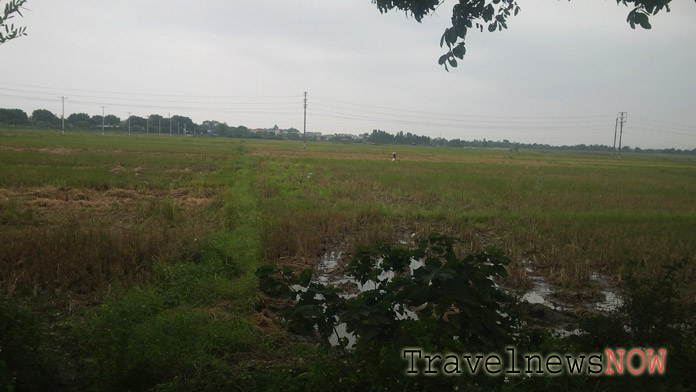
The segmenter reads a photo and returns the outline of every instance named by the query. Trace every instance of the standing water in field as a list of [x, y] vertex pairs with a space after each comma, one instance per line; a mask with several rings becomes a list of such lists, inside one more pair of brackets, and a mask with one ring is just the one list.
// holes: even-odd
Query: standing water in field
[[[333, 250], [325, 253], [320, 260], [316, 267], [312, 282], [321, 284], [334, 286], [341, 289], [341, 296], [345, 298], [355, 298], [359, 293], [376, 289], [376, 283], [369, 281], [363, 284], [347, 273], [347, 263], [343, 260], [344, 252], [341, 250]], [[347, 331], [345, 323], [341, 323], [336, 326], [334, 333], [329, 338], [330, 345], [338, 345], [339, 339], [348, 338], [348, 348], [352, 347], [356, 340], [354, 335]], [[408, 318], [417, 319], [417, 314], [405, 308], [404, 312], [397, 315], [398, 319], [404, 319]], [[424, 264], [420, 260], [411, 259], [409, 267], [411, 273]], [[403, 238], [398, 241], [400, 245], [407, 246], [416, 234], [412, 234]], [[390, 279], [394, 277], [393, 271], [385, 271], [377, 278], [380, 280]], [[381, 257], [376, 263], [381, 263]]]
[[[326, 252], [321, 258], [316, 266], [313, 276], [312, 282], [327, 285], [331, 285], [342, 289], [344, 298], [350, 298], [355, 297], [358, 293], [375, 289], [374, 283], [368, 282], [363, 285], [353, 277], [347, 273], [347, 261], [343, 260], [344, 256], [344, 251], [340, 249], [334, 249]], [[408, 246], [412, 241], [416, 233], [412, 234], [407, 234], [398, 240], [398, 244], [402, 246]], [[423, 264], [419, 261], [411, 260], [410, 269], [411, 273]], [[384, 272], [378, 279], [390, 279], [394, 276], [392, 272]]]
[[619, 307], [623, 305], [623, 300], [617, 288], [613, 286], [608, 278], [595, 271], [591, 272], [590, 279], [591, 283], [600, 290], [601, 299], [595, 302], [589, 303], [580, 303], [563, 300], [559, 298], [554, 298], [560, 289], [559, 287], [549, 282], [544, 276], [535, 273], [534, 269], [527, 263], [525, 263], [525, 270], [528, 274], [533, 285], [520, 299], [531, 304], [541, 304], [555, 310], [570, 310], [582, 308], [587, 308], [603, 312], [609, 312], [616, 311]]
[[601, 293], [605, 298], [594, 304], [594, 308], [601, 311], [608, 312], [616, 311], [618, 309], [623, 305], [623, 300], [617, 289], [611, 285], [611, 283], [608, 278], [599, 274], [599, 273], [595, 271], [591, 273], [590, 280], [599, 286]]
[[[592, 311], [597, 312], [611, 312], [616, 310], [624, 303], [617, 288], [612, 285], [609, 279], [597, 272], [592, 272], [590, 279], [591, 284], [599, 291], [601, 298], [597, 300], [576, 301], [565, 299], [559, 293], [560, 287], [548, 281], [546, 277], [536, 272], [529, 263], [525, 263], [525, 269], [533, 286], [519, 299], [531, 305], [530, 314], [539, 320], [540, 325], [550, 329], [563, 336], [581, 333], [576, 328], [575, 322], [578, 312]], [[347, 272], [347, 264], [344, 251], [340, 250], [329, 251], [320, 259], [315, 268], [312, 282], [321, 284], [334, 286], [339, 288], [341, 297], [352, 298], [364, 292], [376, 289], [378, 284], [370, 280], [363, 285]], [[348, 338], [348, 347], [352, 347], [355, 341], [353, 334], [348, 332], [345, 324], [338, 324], [329, 340], [332, 345], [338, 345], [339, 339]], [[409, 269], [411, 274], [424, 264], [419, 260], [411, 259]], [[397, 316], [402, 319], [408, 318], [417, 319], [417, 315], [412, 311], [406, 310]], [[384, 271], [377, 280], [390, 280], [395, 274], [391, 271]], [[412, 234], [398, 241], [399, 245], [408, 246], [411, 242]], [[377, 266], [381, 263], [382, 259], [377, 259]]]

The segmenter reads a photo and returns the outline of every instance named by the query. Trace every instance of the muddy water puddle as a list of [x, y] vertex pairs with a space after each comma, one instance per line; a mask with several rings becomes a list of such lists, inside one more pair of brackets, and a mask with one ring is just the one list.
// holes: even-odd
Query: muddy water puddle
[[[376, 289], [377, 287], [375, 282], [369, 281], [363, 284], [347, 273], [347, 260], [344, 260], [344, 252], [341, 250], [333, 250], [324, 254], [315, 268], [312, 282], [327, 285], [335, 286], [342, 290], [341, 296], [347, 299], [356, 297], [359, 293]], [[339, 339], [348, 338], [348, 348], [352, 348], [355, 343], [355, 337], [351, 332], [347, 331], [347, 326], [344, 322], [337, 325], [334, 332], [329, 339], [330, 344], [334, 345], [338, 345]], [[397, 312], [398, 319], [417, 319], [416, 313], [405, 308], [402, 313]], [[377, 278], [380, 280], [389, 280], [393, 278], [395, 274], [391, 271], [385, 271]], [[416, 269], [423, 265], [422, 261], [411, 259], [410, 268], [411, 274]], [[399, 244], [405, 246], [410, 243], [410, 238], [405, 237], [399, 241]], [[376, 263], [381, 263], [381, 257]]]
[[610, 312], [618, 310], [624, 304], [623, 299], [617, 288], [613, 286], [608, 278], [596, 272], [592, 272], [590, 277], [591, 281], [597, 285], [600, 289], [604, 299], [594, 304], [595, 309], [606, 312]]
[[612, 312], [618, 310], [623, 304], [623, 300], [618, 289], [611, 282], [609, 278], [596, 271], [591, 272], [590, 277], [590, 284], [599, 291], [599, 299], [593, 302], [587, 301], [572, 301], [561, 299], [558, 295], [560, 288], [552, 283], [545, 277], [537, 272], [529, 263], [525, 263], [525, 269], [532, 284], [532, 286], [520, 299], [531, 304], [541, 304], [555, 310], [567, 310], [584, 309], [603, 312]]
[[581, 299], [577, 300], [567, 299], [560, 294], [560, 287], [552, 283], [544, 276], [539, 273], [528, 263], [523, 264], [532, 285], [520, 298], [520, 302], [529, 304], [528, 311], [533, 324], [549, 329], [557, 336], [562, 337], [582, 334], [581, 330], [577, 328], [578, 315], [585, 315], [593, 313], [610, 313], [618, 310], [623, 304], [623, 300], [617, 287], [613, 285], [609, 278], [596, 271], [592, 271], [590, 275], [590, 290], [595, 290], [599, 293], [591, 299]]
[[[582, 308], [605, 312], [617, 311], [623, 304], [623, 300], [618, 289], [612, 283], [609, 278], [596, 271], [591, 272], [590, 282], [599, 292], [600, 299], [593, 302], [585, 302], [564, 300], [558, 297], [559, 287], [550, 282], [547, 278], [537, 272], [526, 262], [525, 269], [533, 286], [521, 296], [520, 300], [533, 304], [540, 304], [555, 310], [571, 310], [577, 308]], [[328, 285], [332, 285], [343, 289], [345, 298], [351, 298], [362, 292], [375, 289], [374, 283], [368, 281], [364, 286], [348, 274], [346, 270], [346, 262], [342, 259], [344, 255], [343, 251], [338, 250], [328, 252], [322, 257], [315, 270], [313, 282]], [[411, 273], [422, 265], [421, 261], [412, 259], [410, 265]], [[379, 279], [389, 279], [393, 278], [393, 273], [389, 271], [382, 274]]]
[[[536, 271], [529, 263], [525, 263], [525, 269], [532, 284], [531, 288], [520, 297], [520, 301], [528, 303], [531, 307], [531, 316], [546, 319], [539, 325], [544, 325], [558, 335], [563, 336], [576, 335], [582, 332], [575, 327], [572, 317], [566, 315], [584, 312], [608, 313], [618, 310], [623, 304], [623, 300], [618, 289], [612, 283], [609, 278], [596, 271], [592, 272], [590, 276], [590, 284], [599, 291], [599, 299], [590, 301], [575, 301], [562, 299], [559, 295], [560, 287], [552, 283], [545, 277]], [[337, 287], [341, 290], [343, 298], [353, 298], [362, 292], [376, 289], [375, 283], [370, 281], [363, 285], [347, 273], [347, 258], [345, 252], [341, 250], [333, 250], [324, 254], [316, 266], [312, 282]], [[345, 324], [339, 324], [329, 340], [332, 345], [337, 345], [340, 338], [347, 338], [349, 348], [355, 344], [355, 338], [352, 333], [348, 332]], [[408, 318], [417, 319], [417, 314], [407, 309], [403, 314], [397, 316], [403, 319]], [[422, 265], [421, 261], [412, 259], [410, 266], [411, 273]], [[393, 272], [388, 271], [379, 276], [380, 280], [393, 278]], [[408, 246], [410, 238], [406, 238], [399, 241], [400, 245]]]

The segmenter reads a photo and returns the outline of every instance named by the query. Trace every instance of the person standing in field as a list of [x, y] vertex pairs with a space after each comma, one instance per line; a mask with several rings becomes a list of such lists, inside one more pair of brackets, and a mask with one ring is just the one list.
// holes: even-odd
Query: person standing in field
[[392, 153], [392, 158], [391, 162], [395, 162], [397, 158], [397, 156], [395, 152]]

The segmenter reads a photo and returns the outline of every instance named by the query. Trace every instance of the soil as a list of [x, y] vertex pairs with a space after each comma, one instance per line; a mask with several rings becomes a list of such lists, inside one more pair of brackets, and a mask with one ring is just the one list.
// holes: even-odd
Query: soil
[[63, 155], [72, 154], [80, 152], [80, 150], [76, 149], [60, 147], [56, 147], [30, 148], [24, 148], [8, 146], [0, 146], [0, 151], [26, 152], [35, 152], [56, 155]]

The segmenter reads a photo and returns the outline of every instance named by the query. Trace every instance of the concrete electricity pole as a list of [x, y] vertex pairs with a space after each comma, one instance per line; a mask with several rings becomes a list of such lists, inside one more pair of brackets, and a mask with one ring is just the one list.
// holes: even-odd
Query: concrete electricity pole
[[620, 126], [619, 142], [618, 159], [620, 159], [621, 155], [622, 136], [623, 126], [623, 125], [626, 121], [625, 117], [624, 116], [628, 114], [625, 112], [620, 112], [620, 118], [619, 122]]
[[106, 107], [105, 106], [101, 106], [102, 110], [102, 135], [106, 134], [105, 133], [104, 128], [105, 121], [104, 117], [105, 111], [104, 111]]
[[131, 135], [130, 118], [131, 120], [131, 112], [127, 112], [129, 116], [128, 119], [128, 134]]
[[307, 92], [304, 92], [304, 123], [303, 127], [304, 139], [303, 149], [306, 149], [306, 121], [307, 101]]
[[68, 97], [62, 96], [60, 98], [62, 101], [62, 113], [61, 117], [62, 129], [62, 133], [64, 136], [65, 131], [64, 122], [64, 103], [67, 98], [68, 100]]
[[615, 123], [615, 131], [614, 138], [613, 151], [615, 157], [616, 155], [616, 143], [617, 131], [619, 119], [617, 116]]

